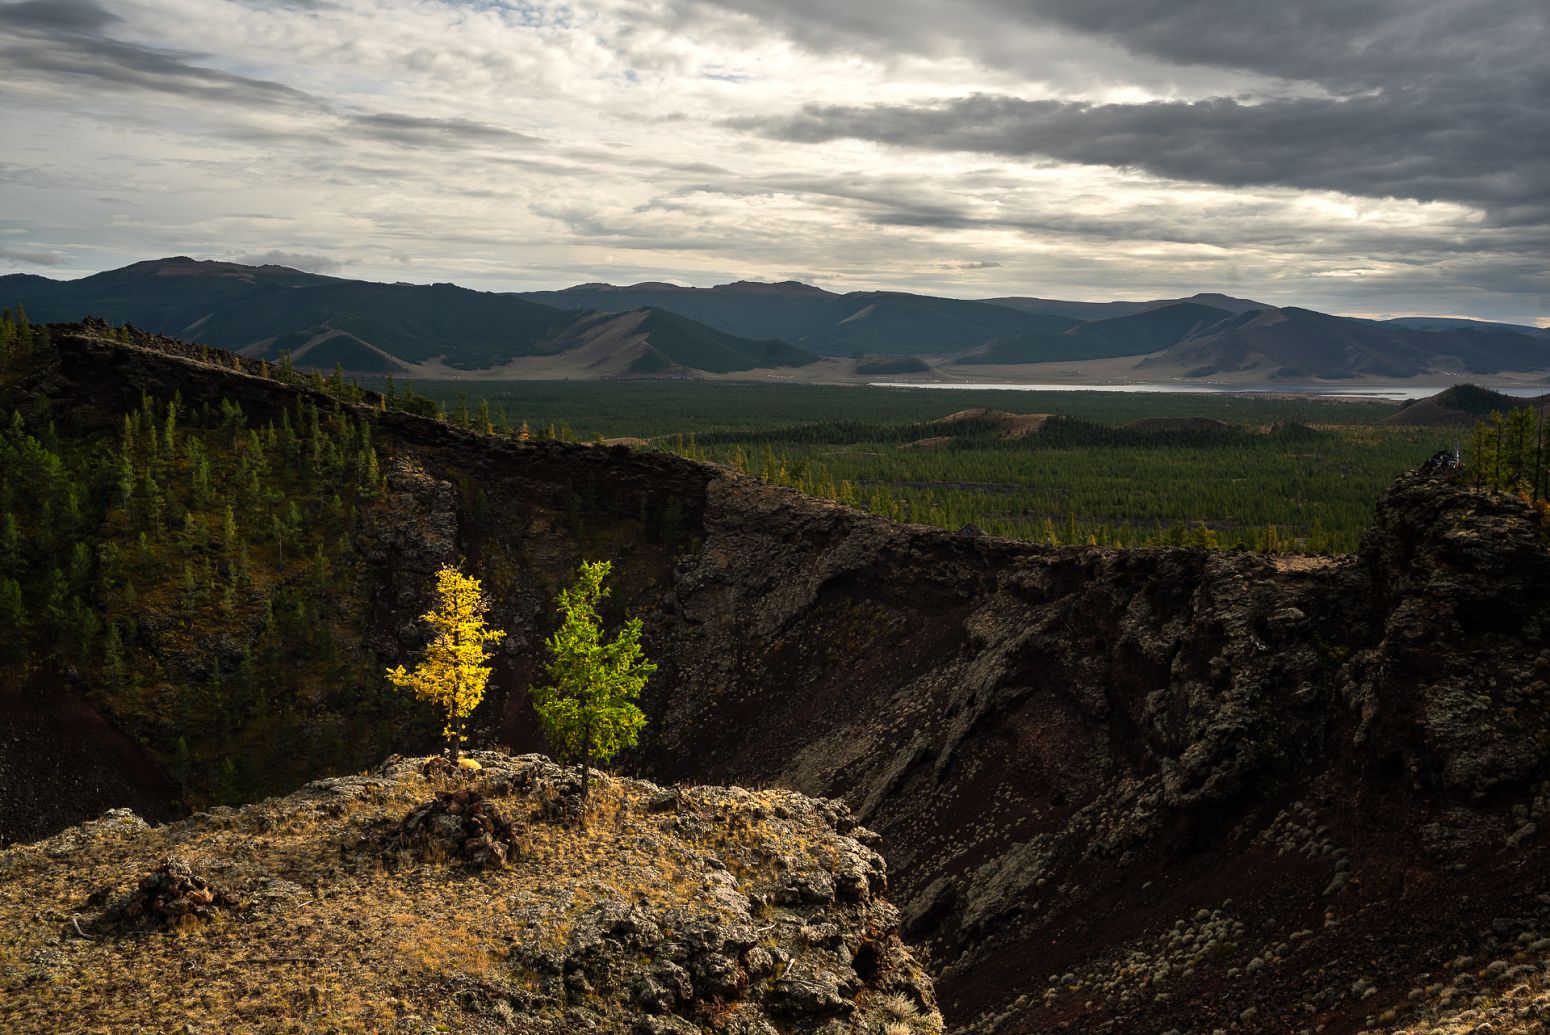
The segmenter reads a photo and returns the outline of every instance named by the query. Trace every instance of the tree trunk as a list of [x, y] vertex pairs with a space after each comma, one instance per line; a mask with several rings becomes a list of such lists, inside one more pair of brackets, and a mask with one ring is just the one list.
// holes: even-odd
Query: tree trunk
[[581, 796], [582, 800], [581, 811], [581, 822], [584, 826], [590, 786], [591, 737], [590, 723], [584, 729], [581, 755], [582, 773]]
[[[449, 759], [454, 766], [458, 764], [460, 757], [460, 749], [465, 723], [464, 717], [456, 716], [455, 721], [449, 724], [450, 731], [447, 751]], [[461, 698], [461, 685], [456, 688], [456, 699]]]

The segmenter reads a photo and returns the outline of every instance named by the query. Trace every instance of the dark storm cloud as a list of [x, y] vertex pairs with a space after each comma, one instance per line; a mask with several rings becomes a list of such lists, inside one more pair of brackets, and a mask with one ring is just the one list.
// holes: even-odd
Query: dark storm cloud
[[439, 148], [504, 144], [535, 144], [537, 138], [489, 124], [456, 118], [429, 118], [390, 113], [350, 116], [346, 121], [347, 128], [356, 135], [405, 147], [430, 147]]
[[23, 264], [45, 266], [56, 266], [63, 263], [63, 258], [54, 252], [38, 249], [16, 248], [0, 245], [0, 261], [9, 261]]
[[307, 94], [280, 84], [236, 75], [194, 64], [200, 55], [122, 41], [103, 32], [121, 19], [92, 0], [31, 0], [0, 5], [0, 65], [8, 77], [46, 80], [76, 88], [88, 84], [196, 99], [215, 99], [252, 108], [311, 102]]
[[0, 23], [18, 31], [51, 32], [90, 32], [99, 30], [119, 20], [118, 16], [110, 13], [93, 0], [27, 0], [0, 6]]
[[[143, 45], [114, 37], [110, 31], [122, 20], [92, 0], [28, 0], [22, 3], [0, 3], [0, 61], [9, 76], [45, 81], [66, 88], [73, 99], [93, 87], [167, 95], [177, 101], [217, 106], [226, 110], [271, 114], [278, 108], [331, 120], [335, 114], [328, 102], [287, 85], [228, 73], [199, 64], [203, 55]], [[343, 137], [404, 147], [458, 150], [473, 147], [537, 143], [533, 137], [488, 124], [459, 118], [426, 118], [387, 112], [340, 116], [335, 123], [261, 122], [239, 117], [222, 126], [223, 135], [258, 144], [318, 147]]]
[[707, 9], [737, 11], [815, 51], [847, 50], [881, 54], [954, 52], [970, 54], [1007, 70], [1037, 77], [1042, 71], [1028, 55], [1028, 41], [1063, 31], [1075, 38], [1103, 41], [1129, 53], [1178, 65], [1244, 70], [1278, 78], [1344, 85], [1348, 89], [1394, 85], [1394, 76], [1407, 72], [1435, 82], [1458, 78], [1499, 78], [1509, 70], [1545, 75], [1540, 71], [1550, 12], [1542, 0], [1287, 0], [1276, 3], [1246, 3], [1240, 0], [963, 0], [947, 5], [934, 0], [855, 0], [838, 6], [825, 0], [677, 0], [674, 5], [686, 25]]
[[1020, 10], [1066, 28], [1104, 38], [1131, 52], [1178, 64], [1240, 69], [1286, 79], [1316, 82], [1340, 91], [1416, 87], [1429, 91], [1472, 81], [1478, 91], [1496, 84], [1507, 94], [1524, 84], [1514, 73], [1526, 74], [1544, 90], [1543, 52], [1550, 25], [1550, 9], [1540, 0], [1298, 0], [1280, 3], [1243, 3], [1239, 0], [1195, 0], [1184, 5], [1173, 0], [1041, 0], [1031, 6], [1000, 0], [993, 4], [1011, 18]]
[[[1550, 22], [1550, 7], [1541, 0], [1495, 0], [1466, 4], [1451, 0], [1306, 0], [1277, 4], [1244, 4], [1237, 0], [1044, 0], [1034, 3], [980, 0], [948, 10], [922, 5], [908, 27], [892, 28], [885, 5], [859, 3], [829, 25], [828, 46], [864, 37], [870, 45], [929, 48], [932, 24], [990, 64], [1018, 72], [1016, 60], [1002, 56], [1000, 34], [1051, 32], [1108, 44], [1139, 58], [1183, 69], [1208, 69], [1269, 77], [1249, 95], [1196, 101], [1109, 105], [982, 95], [909, 104], [810, 106], [785, 118], [733, 122], [780, 139], [811, 142], [848, 138], [933, 150], [958, 150], [1141, 170], [1162, 177], [1229, 186], [1272, 186], [1339, 191], [1355, 195], [1453, 201], [1488, 209], [1496, 223], [1535, 223], [1550, 219]], [[758, 0], [721, 0], [715, 5], [760, 14], [805, 43], [816, 39], [829, 7], [814, 3], [776, 4]]]
[[980, 95], [923, 106], [810, 106], [791, 116], [772, 120], [741, 119], [733, 124], [788, 141], [815, 142], [846, 138], [935, 150], [980, 152], [1012, 157], [1042, 157], [1070, 163], [1138, 169], [1160, 177], [1231, 186], [1276, 186], [1338, 191], [1354, 195], [1455, 201], [1490, 209], [1501, 222], [1541, 221], [1550, 213], [1550, 110], [1498, 109], [1488, 121], [1470, 104], [1440, 106], [1420, 96], [1362, 96], [1349, 99], [1291, 98], [1251, 104], [1227, 98], [1204, 101], [1101, 105]]

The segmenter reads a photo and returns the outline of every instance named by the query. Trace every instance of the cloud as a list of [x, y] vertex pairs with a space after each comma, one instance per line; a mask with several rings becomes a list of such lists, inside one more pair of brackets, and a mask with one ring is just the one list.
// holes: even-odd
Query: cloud
[[24, 2], [7, 4], [0, 8], [0, 22], [18, 31], [90, 33], [122, 20], [93, 0], [24, 0]]
[[251, 108], [309, 103], [309, 94], [276, 82], [247, 77], [196, 64], [200, 54], [138, 44], [106, 35], [103, 31], [123, 20], [92, 0], [28, 0], [0, 5], [0, 38], [9, 37], [0, 47], [0, 62], [7, 70], [7, 78], [41, 80], [78, 89], [94, 86], [176, 96], [199, 101], [215, 100]]
[[382, 142], [413, 148], [438, 148], [511, 144], [535, 144], [539, 142], [535, 137], [497, 126], [460, 118], [434, 118], [391, 113], [349, 116], [345, 120], [346, 129], [361, 136]]
[[[809, 104], [794, 112], [737, 116], [730, 123], [790, 142], [813, 143], [847, 139], [939, 151], [958, 151], [1136, 170], [1157, 177], [1225, 186], [1280, 186], [1368, 196], [1453, 201], [1486, 209], [1497, 224], [1550, 223], [1550, 11], [1541, 0], [1497, 0], [1465, 5], [1449, 0], [1307, 0], [1278, 4], [1244, 4], [1237, 0], [972, 0], [949, 7], [916, 0], [859, 0], [835, 17], [818, 0], [695, 0], [694, 6], [738, 12], [780, 29], [807, 47], [929, 53], [955, 48], [995, 68], [1037, 70], [1036, 64], [1002, 49], [1003, 39], [1045, 36], [1085, 47], [1108, 44], [1116, 54], [1174, 71], [1175, 81], [1147, 101], [1106, 103], [1101, 100], [987, 91], [915, 102]], [[1115, 56], [1089, 50], [1088, 76], [1137, 83], [1136, 71]], [[1237, 92], [1198, 93], [1191, 84], [1205, 72], [1248, 74]]]
[[964, 151], [1139, 170], [1158, 177], [1227, 186], [1278, 186], [1335, 191], [1358, 196], [1457, 201], [1492, 210], [1502, 222], [1540, 221], [1550, 216], [1550, 107], [1499, 112], [1489, 123], [1472, 118], [1468, 106], [1443, 107], [1415, 97], [1366, 96], [1349, 99], [1289, 99], [1250, 104], [1224, 97], [1205, 101], [1105, 105], [978, 95], [920, 105], [810, 106], [788, 117], [733, 119], [733, 125], [787, 141], [807, 143], [851, 139], [939, 151]]
[[[1540, 0], [1485, 0], [1464, 5], [1451, 0], [1304, 0], [1273, 4], [1245, 4], [1232, 0], [1199, 0], [1185, 5], [1166, 0], [1041, 0], [1029, 7], [1035, 16], [1068, 29], [1112, 40], [1128, 51], [1183, 65], [1235, 68], [1283, 79], [1315, 82], [1339, 92], [1409, 89], [1432, 94], [1468, 84], [1472, 93], [1507, 95], [1545, 81], [1542, 58], [1550, 17]], [[1528, 81], [1508, 82], [1514, 72], [1526, 73]], [[1017, 5], [999, 0], [996, 5], [1010, 13]]]
[[261, 252], [246, 252], [234, 256], [232, 261], [254, 266], [271, 265], [282, 266], [314, 274], [329, 275], [340, 272], [345, 264], [328, 256], [279, 250], [270, 250]]
[[1519, 321], [1541, 314], [1550, 288], [1546, 11], [1541, 0], [1299, 0], [1277, 5], [1208, 0], [849, 0], [577, 0], [562, 4], [485, 0], [0, 0], [0, 133], [10, 165], [0, 164], [0, 210], [30, 251], [68, 256], [69, 273], [165, 254], [231, 255], [326, 271], [394, 280], [412, 263], [416, 276], [495, 288], [558, 287], [569, 281], [781, 279], [796, 270], [840, 289], [876, 287], [973, 296], [1161, 297], [1220, 287], [1278, 302], [1382, 312], [1426, 305]]
[[[1015, 71], [1026, 80], [1039, 80], [1042, 71], [1031, 57], [1045, 60], [1062, 50], [1074, 50], [1091, 78], [1134, 76], [1136, 69], [1119, 55], [1185, 69], [1234, 70], [1273, 80], [1318, 83], [1336, 92], [1395, 86], [1399, 76], [1412, 76], [1411, 86], [1425, 89], [1466, 80], [1486, 90], [1494, 79], [1505, 92], [1526, 84], [1500, 82], [1507, 70], [1544, 82], [1542, 55], [1550, 17], [1541, 0], [1483, 0], [1463, 5], [1455, 0], [1294, 0], [1283, 3], [1245, 3], [1235, 0], [963, 0], [948, 5], [932, 0], [855, 0], [840, 6], [823, 0], [671, 0], [682, 24], [689, 25], [713, 12], [743, 16], [762, 32], [779, 32], [807, 49], [870, 54], [968, 55], [989, 66]], [[1191, 76], [1174, 74], [1173, 86], [1188, 86]]]
[[64, 261], [63, 257], [51, 251], [38, 249], [18, 248], [0, 245], [0, 261], [7, 261], [29, 265], [44, 266], [60, 266]]

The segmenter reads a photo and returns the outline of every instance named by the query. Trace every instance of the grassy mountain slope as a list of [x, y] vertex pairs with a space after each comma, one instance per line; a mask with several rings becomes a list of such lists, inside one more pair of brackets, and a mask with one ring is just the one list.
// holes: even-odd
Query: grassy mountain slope
[[1489, 331], [1502, 331], [1550, 338], [1550, 329], [1526, 325], [1477, 320], [1464, 318], [1430, 317], [1399, 317], [1382, 322], [1410, 329], [1431, 331], [1446, 330]]
[[1085, 302], [1016, 296], [988, 298], [981, 301], [1030, 312], [1070, 317], [1086, 321], [1108, 319], [1118, 316], [1132, 315], [1182, 303], [1204, 305], [1234, 313], [1273, 308], [1264, 303], [1217, 293], [1206, 292], [1183, 298], [1135, 301]]
[[1432, 369], [1465, 369], [1477, 373], [1545, 368], [1550, 362], [1550, 343], [1536, 337], [1512, 333], [1455, 330], [1421, 331], [1394, 325], [1347, 319], [1295, 307], [1244, 314], [1190, 337], [1143, 364], [1167, 363], [1205, 372], [1262, 369], [1268, 376], [1336, 378], [1353, 376], [1412, 377]]
[[1011, 334], [1062, 329], [1072, 324], [1067, 318], [1025, 313], [977, 302], [889, 292], [851, 293], [826, 305], [821, 322], [817, 322], [795, 341], [823, 355], [851, 356], [940, 354], [962, 350]]
[[[298, 365], [327, 369], [338, 363], [351, 373], [435, 376], [453, 371], [501, 370], [518, 377], [676, 377], [806, 365], [813, 357], [948, 357], [970, 364], [1020, 364], [1149, 355], [1186, 377], [1215, 372], [1258, 372], [1269, 378], [1377, 376], [1410, 377], [1432, 370], [1486, 373], [1550, 368], [1550, 338], [1541, 330], [1475, 322], [1410, 318], [1381, 322], [1340, 318], [1303, 309], [1258, 308], [1252, 301], [1216, 294], [1146, 302], [1072, 303], [1018, 297], [975, 301], [896, 292], [833, 293], [799, 283], [732, 283], [704, 289], [649, 283], [620, 287], [600, 283], [527, 294], [477, 292], [452, 285], [377, 284], [315, 275], [275, 266], [254, 267], [180, 257], [144, 262], [67, 283], [30, 275], [0, 276], [0, 306], [23, 302], [36, 322], [95, 316], [273, 359], [288, 353]], [[623, 316], [649, 309], [653, 315], [603, 328], [595, 314]], [[591, 349], [570, 363], [559, 356], [583, 343]], [[617, 342], [618, 352], [601, 356], [603, 339]]]
[[[250, 267], [177, 258], [143, 263], [69, 283], [34, 277], [0, 278], [0, 298], [23, 302], [38, 320], [77, 320], [88, 314], [273, 360], [288, 352], [298, 366], [331, 369], [336, 362], [352, 373], [395, 373], [429, 361], [468, 371], [498, 367], [514, 359], [561, 354], [593, 323], [588, 314], [538, 304], [515, 295], [474, 291], [447, 284], [423, 285], [369, 283], [316, 276], [280, 267]], [[778, 342], [745, 340], [666, 313], [652, 317], [643, 328], [651, 346], [671, 363], [693, 370], [720, 372], [809, 363], [813, 357]]]
[[528, 293], [524, 297], [547, 304], [620, 311], [649, 305], [683, 315], [726, 332], [752, 338], [778, 337], [819, 355], [837, 356], [941, 354], [978, 346], [994, 338], [1021, 333], [1062, 330], [1076, 322], [1068, 318], [1023, 312], [980, 302], [894, 292], [860, 292], [838, 295], [797, 283], [763, 284], [741, 282], [708, 288], [688, 288], [652, 283], [629, 286], [585, 285], [554, 292]]
[[75, 321], [92, 314], [114, 324], [130, 323], [163, 333], [192, 336], [201, 322], [226, 305], [256, 295], [274, 292], [285, 296], [293, 289], [339, 282], [329, 278], [277, 266], [254, 267], [233, 263], [197, 261], [184, 257], [145, 261], [69, 282], [30, 276], [0, 277], [0, 297], [8, 304], [23, 302], [38, 322]]
[[522, 297], [535, 302], [563, 308], [619, 313], [647, 307], [670, 311], [730, 334], [752, 339], [778, 338], [795, 342], [819, 316], [827, 304], [841, 296], [798, 282], [768, 283], [738, 282], [707, 288], [694, 288], [650, 282], [631, 285], [583, 284], [561, 290], [523, 293]]
[[287, 292], [269, 291], [222, 308], [198, 329], [198, 338], [218, 346], [260, 355], [274, 355], [273, 338], [283, 335], [313, 335], [325, 330], [344, 331], [412, 364], [441, 357], [450, 365], [471, 370], [498, 365], [508, 359], [543, 351], [542, 342], [572, 324], [577, 315], [526, 302], [512, 296], [472, 291], [449, 284], [413, 285], [342, 282]]
[[1160, 351], [1195, 333], [1213, 327], [1233, 315], [1224, 310], [1191, 303], [1181, 303], [1142, 312], [1081, 324], [1057, 334], [1039, 333], [1003, 339], [957, 361], [968, 364], [1011, 364], [1079, 360], [1144, 355]]
[[683, 367], [717, 373], [741, 371], [755, 368], [800, 367], [816, 361], [816, 355], [777, 339], [751, 340], [716, 331], [705, 325], [664, 310], [651, 309], [640, 325], [652, 349], [672, 363]]

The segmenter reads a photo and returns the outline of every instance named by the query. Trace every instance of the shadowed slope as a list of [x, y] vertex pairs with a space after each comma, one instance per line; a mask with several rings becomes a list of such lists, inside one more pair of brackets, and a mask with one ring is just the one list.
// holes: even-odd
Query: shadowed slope
[[[1356, 1031], [1373, 1018], [1431, 1008], [1429, 975], [1481, 970], [1466, 995], [1491, 996], [1502, 973], [1543, 962], [1550, 925], [1550, 866], [1541, 829], [1550, 819], [1550, 563], [1537, 514], [1527, 504], [1440, 481], [1401, 479], [1386, 496], [1360, 556], [1340, 563], [1182, 549], [1049, 548], [894, 524], [709, 466], [624, 448], [494, 441], [396, 412], [374, 418], [375, 439], [392, 469], [393, 510], [358, 529], [378, 592], [365, 637], [389, 657], [414, 649], [403, 631], [424, 607], [425, 573], [463, 555], [497, 599], [492, 621], [511, 631], [482, 717], [486, 734], [520, 747], [536, 743], [524, 694], [552, 621], [548, 597], [582, 557], [614, 560], [618, 612], [646, 618], [646, 652], [662, 667], [647, 689], [648, 740], [626, 763], [663, 778], [780, 785], [848, 800], [863, 822], [883, 833], [908, 934], [929, 944], [950, 1021], [998, 1031], [1302, 1030]], [[291, 406], [297, 390], [175, 356], [170, 345], [62, 337], [57, 367], [34, 382], [62, 422], [112, 421], [148, 387], [177, 387], [190, 402], [235, 395], [255, 418]]]

